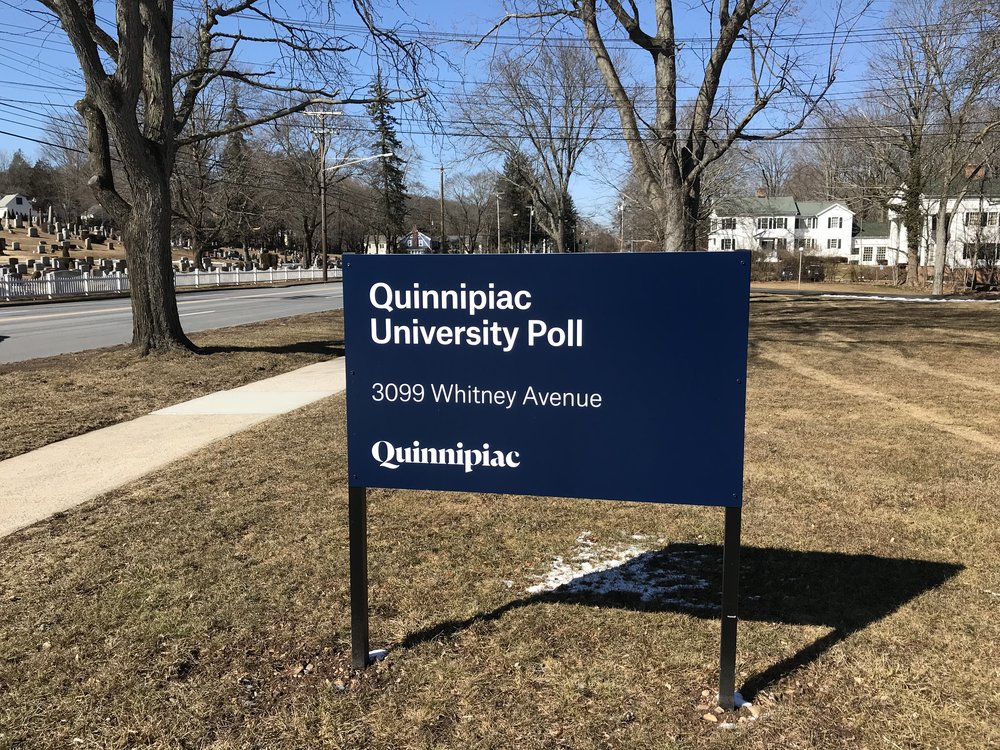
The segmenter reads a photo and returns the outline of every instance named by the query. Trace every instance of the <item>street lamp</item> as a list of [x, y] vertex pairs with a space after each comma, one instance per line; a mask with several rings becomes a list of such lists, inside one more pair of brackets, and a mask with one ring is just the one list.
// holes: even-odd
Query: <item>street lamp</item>
[[325, 152], [324, 150], [321, 180], [321, 204], [322, 231], [321, 246], [323, 281], [328, 282], [328, 255], [326, 231], [326, 172], [336, 170], [348, 166], [372, 160], [394, 156], [393, 151], [346, 161], [329, 167], [325, 166]]
[[500, 214], [500, 198], [505, 194], [497, 191], [496, 196], [497, 229], [497, 254], [500, 254], [501, 250], [501, 237]]
[[528, 252], [531, 253], [533, 252], [532, 234], [532, 229], [534, 210], [534, 205], [532, 204], [529, 208], [529, 235]]
[[802, 271], [802, 267], [804, 247], [800, 246], [798, 247], [799, 259], [798, 279], [797, 288], [801, 290]]
[[618, 210], [620, 214], [620, 248], [619, 252], [624, 252], [624, 224], [625, 200], [623, 196], [618, 206]]

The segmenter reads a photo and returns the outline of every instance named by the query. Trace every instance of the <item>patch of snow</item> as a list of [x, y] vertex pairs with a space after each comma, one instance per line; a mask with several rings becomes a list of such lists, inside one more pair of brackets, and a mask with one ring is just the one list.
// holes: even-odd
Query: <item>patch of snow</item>
[[622, 594], [636, 597], [644, 602], [656, 601], [690, 609], [713, 610], [715, 606], [692, 600], [689, 595], [709, 589], [708, 581], [685, 571], [699, 568], [692, 561], [700, 557], [698, 550], [683, 550], [655, 553], [645, 548], [631, 544], [607, 546], [599, 545], [591, 539], [591, 532], [583, 532], [577, 539], [574, 554], [567, 559], [562, 556], [554, 557], [549, 572], [537, 577], [539, 582], [527, 588], [529, 594], [539, 594], [559, 589], [563, 592], [592, 595]]
[[825, 298], [845, 300], [883, 301], [916, 303], [964, 303], [993, 304], [1000, 303], [1000, 299], [963, 299], [895, 296], [875, 295], [822, 294], [821, 297]]
[[377, 649], [369, 651], [368, 656], [369, 662], [375, 662], [384, 660], [388, 654], [388, 649]]

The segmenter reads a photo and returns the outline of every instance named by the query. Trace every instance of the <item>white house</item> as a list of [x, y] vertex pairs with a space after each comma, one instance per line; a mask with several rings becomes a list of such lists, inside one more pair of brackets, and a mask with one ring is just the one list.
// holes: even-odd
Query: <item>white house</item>
[[29, 218], [32, 208], [30, 198], [22, 194], [17, 193], [6, 195], [0, 199], [0, 217], [12, 217], [20, 216], [23, 218]]
[[892, 250], [889, 223], [875, 223], [867, 222], [862, 224], [852, 239], [849, 260], [851, 264], [867, 266], [897, 264], [896, 253]]
[[[415, 226], [410, 233], [398, 240], [397, 252], [401, 253], [418, 254], [430, 253], [437, 249], [438, 244], [429, 235], [419, 232]], [[386, 254], [388, 250], [386, 237], [382, 235], [372, 235], [367, 238], [366, 245], [366, 252], [370, 254]]]
[[[974, 266], [996, 266], [1000, 259], [1000, 181], [987, 179], [973, 182], [960, 202], [953, 198], [946, 199], [947, 242], [945, 264], [952, 268], [970, 268]], [[921, 235], [918, 245], [919, 258], [915, 260], [918, 265], [932, 266], [935, 262], [937, 217], [942, 198], [930, 191], [921, 197], [923, 218]], [[889, 250], [898, 263], [908, 263], [908, 238], [902, 215], [902, 196], [898, 195], [890, 204], [889, 217]]]
[[765, 197], [759, 193], [756, 197], [741, 198], [720, 202], [714, 206], [710, 216], [709, 251], [721, 251], [747, 249], [762, 252], [768, 257], [776, 259], [779, 253], [802, 251], [809, 255], [833, 258], [847, 258], [851, 250], [854, 214], [844, 203], [834, 202], [797, 201], [793, 196]]

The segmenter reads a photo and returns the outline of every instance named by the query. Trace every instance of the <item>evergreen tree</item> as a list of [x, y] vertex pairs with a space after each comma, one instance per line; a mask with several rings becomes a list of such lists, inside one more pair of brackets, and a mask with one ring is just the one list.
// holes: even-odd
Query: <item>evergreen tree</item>
[[[223, 229], [232, 244], [239, 244], [246, 250], [250, 242], [254, 226], [259, 225], [261, 209], [254, 195], [253, 155], [248, 146], [245, 132], [241, 130], [228, 134], [219, 161], [221, 174]], [[226, 128], [244, 124], [248, 119], [246, 113], [240, 108], [238, 96], [234, 95], [229, 104], [226, 120]]]
[[371, 89], [371, 102], [367, 107], [375, 129], [375, 140], [372, 145], [374, 155], [390, 153], [394, 155], [377, 159], [371, 173], [373, 186], [379, 195], [379, 203], [375, 221], [377, 231], [386, 238], [387, 252], [398, 252], [400, 238], [405, 234], [406, 194], [404, 163], [399, 155], [402, 145], [396, 134], [397, 121], [390, 112], [391, 106], [382, 78], [378, 77]]
[[529, 241], [532, 199], [530, 187], [531, 181], [531, 166], [526, 156], [520, 151], [507, 157], [498, 189], [503, 195], [501, 202], [501, 222], [503, 243], [511, 242], [513, 246], [511, 250], [526, 248]]
[[579, 217], [572, 196], [568, 193], [566, 193], [563, 200], [563, 211], [561, 224], [561, 228], [563, 240], [562, 246], [565, 252], [573, 252], [586, 250], [581, 246], [577, 247], [578, 227]]

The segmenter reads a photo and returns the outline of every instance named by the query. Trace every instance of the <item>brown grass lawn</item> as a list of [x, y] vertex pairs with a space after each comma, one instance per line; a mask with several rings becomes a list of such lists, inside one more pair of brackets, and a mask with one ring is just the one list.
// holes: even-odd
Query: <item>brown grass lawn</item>
[[0, 461], [57, 441], [141, 416], [158, 409], [220, 390], [229, 389], [342, 354], [343, 338], [342, 311], [299, 316], [192, 334], [190, 339], [205, 350], [202, 355], [183, 352], [142, 358], [126, 346], [80, 352], [10, 364], [0, 364], [0, 388], [6, 407], [0, 411]]
[[[337, 396], [242, 434], [88, 505], [0, 540], [0, 748], [755, 748], [986, 748], [999, 746], [1000, 535], [996, 510], [1000, 488], [1000, 353], [997, 343], [1000, 308], [990, 305], [833, 302], [828, 300], [763, 298], [753, 304], [738, 679], [760, 716], [751, 722], [749, 710], [706, 722], [717, 677], [719, 550], [722, 510], [595, 501], [372, 490], [369, 499], [372, 643], [390, 648], [388, 660], [360, 675], [349, 671], [344, 399]], [[645, 554], [617, 570], [622, 579], [660, 576], [658, 593], [648, 600], [576, 589], [528, 594], [557, 558], [612, 557], [629, 547]], [[613, 574], [596, 572], [589, 581], [607, 585]]]

